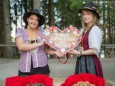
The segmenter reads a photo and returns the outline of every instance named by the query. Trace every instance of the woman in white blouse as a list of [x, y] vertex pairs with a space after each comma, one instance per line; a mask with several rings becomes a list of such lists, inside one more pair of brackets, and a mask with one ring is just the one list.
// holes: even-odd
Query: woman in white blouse
[[101, 46], [102, 38], [102, 32], [99, 26], [99, 23], [98, 22], [100, 18], [98, 11], [96, 7], [93, 3], [87, 3], [89, 4], [85, 4], [84, 7], [79, 10], [80, 14], [81, 12], [82, 18], [82, 26], [84, 30], [82, 38], [81, 45], [82, 47], [80, 49], [76, 50], [75, 49], [71, 51], [70, 52], [70, 53], [75, 54], [78, 56], [76, 64], [75, 73], [75, 74], [84, 73], [94, 74], [95, 75], [103, 78], [103, 76], [102, 67], [99, 59], [99, 55]]

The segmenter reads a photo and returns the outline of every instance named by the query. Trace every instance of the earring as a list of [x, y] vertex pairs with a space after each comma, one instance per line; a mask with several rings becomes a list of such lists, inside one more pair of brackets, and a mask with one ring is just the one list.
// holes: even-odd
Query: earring
[[26, 27], [29, 28], [29, 25]]

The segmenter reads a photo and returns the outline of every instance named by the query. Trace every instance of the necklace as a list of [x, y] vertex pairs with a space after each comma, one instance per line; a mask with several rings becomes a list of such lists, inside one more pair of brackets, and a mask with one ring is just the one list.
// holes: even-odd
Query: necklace
[[38, 31], [32, 31], [28, 29], [27, 30], [27, 34], [29, 41], [29, 43], [33, 43], [37, 42], [37, 38], [39, 34]]
[[88, 30], [86, 30], [88, 29], [84, 30], [84, 33], [87, 33]]

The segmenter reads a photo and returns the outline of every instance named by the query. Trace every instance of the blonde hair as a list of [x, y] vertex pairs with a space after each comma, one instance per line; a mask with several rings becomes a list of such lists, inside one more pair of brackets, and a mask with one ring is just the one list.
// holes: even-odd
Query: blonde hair
[[[89, 25], [89, 31], [91, 29], [92, 26], [96, 25], [100, 27], [99, 20], [97, 17], [97, 15], [94, 12], [91, 11], [92, 13], [94, 18], [91, 24]], [[83, 33], [86, 30], [86, 23], [83, 21], [83, 19], [82, 19], [82, 28], [84, 29]], [[82, 17], [83, 18], [83, 17]]]

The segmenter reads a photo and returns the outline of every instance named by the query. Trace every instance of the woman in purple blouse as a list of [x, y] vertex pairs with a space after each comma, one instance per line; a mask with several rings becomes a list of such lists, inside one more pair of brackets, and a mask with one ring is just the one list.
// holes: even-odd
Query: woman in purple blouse
[[35, 9], [33, 11], [27, 12], [24, 14], [23, 19], [27, 27], [27, 28], [24, 29], [20, 28], [17, 30], [16, 37], [16, 43], [17, 47], [20, 51], [20, 55], [19, 70], [18, 75], [21, 76], [27, 75], [40, 74], [44, 74], [49, 75], [50, 71], [48, 64], [48, 61], [46, 53], [51, 54], [55, 54], [60, 57], [63, 55], [61, 53], [54, 50], [48, 49], [50, 48], [45, 48], [44, 44], [45, 40], [44, 38], [43, 40], [42, 34], [42, 30], [40, 28], [44, 23], [45, 22], [45, 18], [40, 14], [39, 15], [39, 10]]

